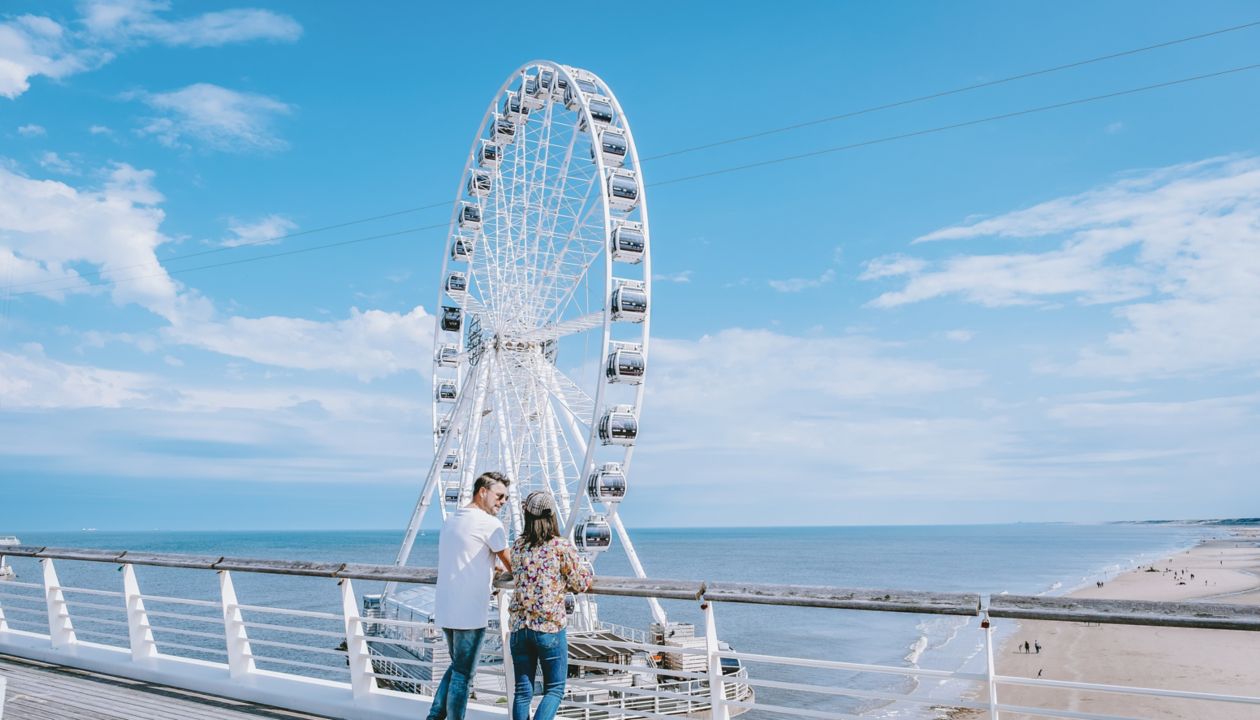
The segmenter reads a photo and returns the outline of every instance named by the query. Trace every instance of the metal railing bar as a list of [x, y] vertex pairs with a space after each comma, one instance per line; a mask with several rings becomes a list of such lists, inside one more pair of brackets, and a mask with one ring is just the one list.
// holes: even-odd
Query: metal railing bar
[[93, 622], [102, 623], [115, 626], [128, 627], [128, 623], [125, 621], [114, 620], [106, 618], [102, 618], [85, 615], [76, 615], [74, 619], [75, 623], [77, 624], [81, 622]]
[[217, 634], [213, 633], [161, 626], [155, 626], [149, 625], [150, 629], [157, 633], [174, 633], [187, 636], [198, 637], [221, 641], [225, 641], [225, 634], [221, 633]]
[[[646, 672], [652, 674], [683, 678], [707, 680], [709, 676], [705, 673], [699, 673], [687, 671], [635, 666], [634, 672]], [[570, 658], [568, 664], [623, 671], [628, 666], [589, 660], [582, 660]]]
[[336, 655], [344, 657], [348, 655], [347, 650], [341, 650], [296, 644], [277, 641], [263, 640], [255, 638], [250, 638], [249, 642], [253, 645], [282, 648], [315, 653]]
[[281, 632], [312, 635], [344, 639], [346, 633], [306, 628], [300, 628], [289, 626], [255, 622], [244, 622], [243, 625], [248, 628], [252, 628], [269, 630]]
[[110, 606], [82, 601], [66, 600], [65, 604], [69, 607], [97, 609], [114, 612], [126, 612], [126, 608], [122, 606]]
[[759, 709], [771, 712], [808, 717], [820, 718], [824, 720], [863, 720], [861, 716], [844, 713], [835, 713], [794, 708], [779, 705], [733, 700], [727, 700], [725, 704], [729, 706], [740, 707], [751, 709]]
[[[738, 684], [744, 684], [756, 687], [768, 687], [839, 696], [844, 696], [909, 702], [919, 704], [936, 706], [941, 704], [940, 699], [919, 698], [897, 693], [887, 693], [876, 691], [821, 686], [763, 679], [750, 677], [745, 679], [740, 679]], [[987, 709], [987, 705], [965, 701], [951, 701], [951, 705], [973, 709], [982, 710]], [[733, 680], [726, 684], [734, 684]]]
[[249, 657], [260, 663], [271, 663], [302, 667], [324, 671], [328, 671], [342, 673], [349, 673], [350, 669], [348, 667], [305, 662], [263, 655], [251, 654], [247, 657]]
[[333, 621], [340, 623], [344, 623], [345, 619], [343, 615], [324, 612], [296, 610], [292, 609], [273, 608], [264, 606], [239, 604], [232, 606], [228, 606], [229, 609], [236, 609], [257, 612], [323, 619]]
[[429, 643], [416, 640], [410, 640], [394, 638], [389, 638], [374, 636], [370, 636], [367, 640], [371, 643], [378, 643], [423, 649], [443, 647], [445, 643], [441, 641], [437, 641]]
[[196, 606], [202, 607], [221, 608], [221, 602], [212, 601], [189, 599], [171, 597], [167, 596], [145, 595], [139, 595], [141, 599], [147, 602], [169, 603]]
[[997, 709], [1002, 712], [1007, 711], [1035, 717], [1045, 717], [1064, 718], [1070, 720], [1146, 720], [1143, 718], [1092, 713], [1077, 711], [1051, 709], [998, 704]]
[[[591, 641], [601, 646], [637, 650], [642, 649], [670, 653], [706, 655], [708, 651], [703, 648], [690, 648], [678, 646], [662, 645], [629, 641], [613, 641], [600, 638]], [[571, 642], [584, 640], [581, 636], [571, 636]]]
[[4, 587], [9, 588], [13, 587], [37, 590], [41, 592], [45, 589], [42, 583], [31, 583], [15, 580], [8, 580], [4, 582]]
[[199, 622], [223, 625], [223, 617], [190, 615], [186, 614], [163, 611], [157, 611], [147, 610], [146, 614], [151, 617], [159, 617], [198, 621]]
[[0, 593], [0, 598], [8, 598], [14, 600], [23, 602], [40, 603], [45, 602], [45, 599], [41, 596], [27, 596], [5, 593]]
[[652, 690], [635, 686], [620, 686], [602, 685], [595, 683], [587, 683], [571, 678], [566, 681], [566, 687], [573, 687], [619, 693], [623, 696], [630, 695], [648, 698], [655, 697], [688, 701], [700, 704], [708, 704], [709, 697], [707, 692], [703, 695], [688, 694], [657, 690]]
[[[15, 618], [6, 618], [6, 622], [11, 628], [25, 632], [33, 632], [37, 630], [47, 638], [48, 627], [46, 622], [42, 623], [33, 621]], [[30, 629], [25, 630], [21, 627], [12, 627], [16, 625], [19, 626], [29, 626]]]
[[[591, 594], [699, 600], [702, 596], [715, 601], [918, 613], [934, 615], [979, 615], [978, 593], [927, 593], [920, 591], [854, 589], [822, 586], [767, 585], [610, 577], [596, 577]], [[1004, 596], [991, 598], [988, 612], [991, 617], [1069, 621], [1080, 620], [1111, 624], [1190, 627], [1260, 631], [1260, 606], [1196, 603], [1123, 601], [1035, 596]], [[314, 576], [338, 579], [389, 580], [412, 584], [435, 584], [436, 569], [378, 565], [247, 559], [171, 554], [122, 552], [18, 545], [6, 547], [5, 554], [14, 557], [32, 557], [215, 570], [233, 569], [268, 574]], [[290, 614], [341, 620], [340, 616], [286, 610]], [[510, 589], [511, 582], [498, 582], [496, 586]], [[276, 611], [245, 605], [261, 612]]]
[[382, 680], [406, 683], [416, 685], [433, 684], [433, 681], [428, 681], [410, 677], [384, 674], [372, 672], [369, 676], [378, 680]]
[[122, 592], [84, 588], [64, 587], [61, 589], [65, 592], [70, 592], [101, 596], [121, 598], [125, 596]]
[[3, 609], [6, 614], [11, 612], [16, 613], [21, 613], [46, 616], [47, 612], [46, 608], [42, 609], [38, 609], [19, 607], [7, 607]]
[[164, 648], [171, 648], [180, 649], [197, 652], [209, 653], [217, 655], [227, 655], [226, 650], [202, 647], [169, 641], [156, 641], [156, 645], [160, 654]]
[[1051, 687], [1113, 693], [1224, 702], [1260, 705], [1260, 696], [1252, 696], [1230, 695], [1191, 691], [1167, 690], [1137, 687], [1087, 683], [1036, 678], [1023, 678], [999, 675], [994, 677], [994, 681], [1003, 684], [1037, 687]]
[[[373, 662], [382, 663], [392, 663], [400, 665], [433, 668], [440, 664], [434, 662], [415, 659], [378, 656], [373, 656]], [[441, 664], [446, 666], [446, 663]]]
[[375, 618], [361, 617], [361, 622], [387, 625], [417, 629], [430, 629], [440, 633], [442, 630], [432, 623], [428, 623], [419, 621], [404, 620], [385, 618]]
[[742, 661], [771, 663], [773, 664], [879, 673], [919, 677], [917, 676], [938, 677], [950, 679], [960, 678], [970, 680], [987, 681], [987, 676], [981, 674], [917, 668], [907, 668], [837, 661], [828, 661], [799, 658], [794, 658], [748, 653], [740, 653], [723, 651], [718, 653], [719, 657], [738, 659]]

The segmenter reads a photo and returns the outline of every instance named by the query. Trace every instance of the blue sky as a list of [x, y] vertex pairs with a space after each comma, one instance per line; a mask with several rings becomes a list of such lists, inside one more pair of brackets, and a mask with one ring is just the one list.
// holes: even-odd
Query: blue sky
[[[478, 4], [465, 9], [407, 4], [88, 1], [4, 3], [0, 19], [0, 529], [402, 528], [429, 461], [431, 326], [445, 230], [406, 231], [446, 222], [446, 208], [398, 212], [453, 199], [468, 145], [497, 86], [519, 64], [540, 57], [597, 71], [618, 94], [645, 157], [1258, 21], [1255, 4], [1037, 3], [797, 3], [766, 14], [719, 4]], [[1260, 511], [1256, 433], [1260, 393], [1260, 69], [685, 182], [667, 181], [749, 163], [908, 133], [1260, 63], [1260, 25], [983, 89], [643, 163], [653, 223], [653, 358], [631, 493], [621, 512], [631, 526], [949, 523], [1244, 516]], [[386, 237], [267, 260], [197, 268], [380, 234]], [[394, 213], [388, 217], [329, 230], [319, 228]]]

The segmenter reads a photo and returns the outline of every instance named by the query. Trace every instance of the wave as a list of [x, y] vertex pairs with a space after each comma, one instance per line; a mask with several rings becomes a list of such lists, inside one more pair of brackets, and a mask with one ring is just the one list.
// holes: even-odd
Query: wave
[[918, 667], [918, 663], [923, 653], [928, 647], [929, 641], [927, 635], [920, 635], [915, 642], [911, 644], [909, 653], [902, 658], [913, 667]]

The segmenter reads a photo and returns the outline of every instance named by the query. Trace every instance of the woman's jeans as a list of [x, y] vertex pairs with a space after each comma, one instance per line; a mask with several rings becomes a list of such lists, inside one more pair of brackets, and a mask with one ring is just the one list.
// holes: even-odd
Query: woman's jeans
[[513, 631], [509, 640], [515, 678], [515, 686], [512, 709], [512, 720], [529, 720], [529, 712], [534, 690], [534, 677], [537, 667], [541, 664], [543, 679], [543, 696], [534, 716], [534, 720], [553, 720], [564, 694], [568, 663], [567, 637], [565, 629], [555, 633], [546, 633], [528, 629]]
[[464, 720], [469, 696], [469, 685], [475, 671], [486, 629], [443, 629], [451, 658], [450, 663], [436, 691], [428, 716], [428, 720]]

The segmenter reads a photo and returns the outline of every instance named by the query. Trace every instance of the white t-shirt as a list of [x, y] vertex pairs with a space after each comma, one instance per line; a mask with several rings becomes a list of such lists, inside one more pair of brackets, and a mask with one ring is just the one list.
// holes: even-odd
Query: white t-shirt
[[503, 525], [497, 518], [476, 507], [462, 507], [447, 518], [440, 533], [439, 542], [438, 577], [434, 611], [434, 622], [439, 627], [453, 629], [475, 629], [487, 627], [488, 612], [494, 568], [494, 553], [507, 549], [507, 536]]

